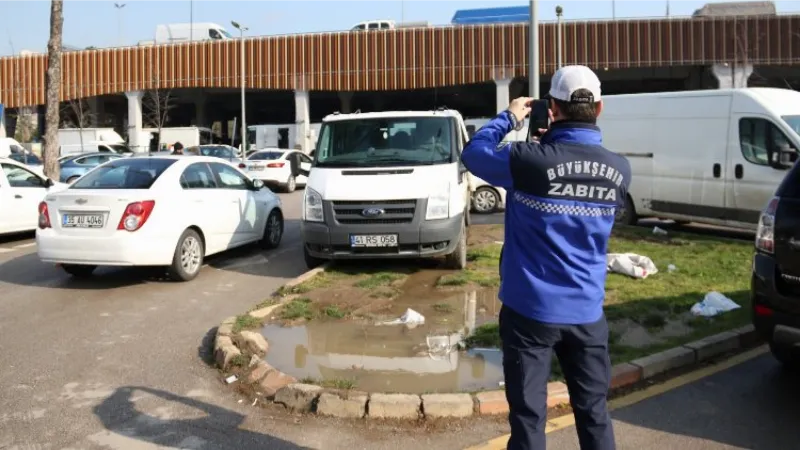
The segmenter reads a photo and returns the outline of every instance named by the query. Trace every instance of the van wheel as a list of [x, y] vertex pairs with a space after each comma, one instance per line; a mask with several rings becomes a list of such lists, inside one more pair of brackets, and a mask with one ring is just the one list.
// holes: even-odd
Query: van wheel
[[290, 175], [286, 183], [282, 186], [285, 193], [291, 193], [295, 191], [296, 187], [296, 180], [294, 176]]
[[72, 276], [76, 278], [87, 278], [91, 276], [97, 267], [96, 265], [67, 264], [62, 264], [61, 266], [63, 270]]
[[312, 256], [304, 244], [304, 257], [306, 265], [308, 269], [313, 269], [325, 263], [325, 260]]
[[267, 219], [263, 236], [261, 242], [261, 247], [265, 249], [273, 249], [278, 247], [281, 241], [284, 229], [284, 219], [279, 209], [275, 208], [270, 213]]
[[198, 275], [203, 264], [204, 256], [204, 245], [202, 240], [198, 233], [192, 229], [187, 229], [181, 236], [178, 241], [174, 254], [172, 264], [168, 270], [169, 277], [175, 281], [189, 281], [193, 279]]
[[636, 225], [638, 222], [638, 216], [636, 213], [634, 205], [630, 196], [626, 195], [624, 206], [622, 209], [617, 208], [615, 215], [615, 223], [619, 224], [628, 225]]
[[784, 369], [792, 372], [796, 372], [800, 370], [800, 357], [795, 353], [793, 347], [777, 344], [773, 342], [769, 342], [769, 346], [772, 354], [783, 366]]
[[462, 270], [466, 267], [467, 261], [467, 233], [466, 226], [462, 224], [462, 228], [458, 240], [458, 244], [452, 253], [446, 256], [446, 266], [451, 269], [458, 270]]

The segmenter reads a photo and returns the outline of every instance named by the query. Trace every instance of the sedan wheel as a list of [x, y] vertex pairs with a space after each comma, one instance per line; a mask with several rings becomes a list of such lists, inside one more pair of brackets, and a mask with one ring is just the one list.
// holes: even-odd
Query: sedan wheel
[[473, 206], [476, 212], [486, 214], [495, 212], [498, 208], [500, 202], [499, 195], [493, 189], [486, 187], [481, 187], [475, 193], [473, 199]]
[[278, 247], [281, 241], [284, 229], [284, 220], [280, 210], [276, 208], [272, 210], [267, 220], [263, 237], [261, 243], [262, 247], [266, 249], [273, 249]]
[[294, 176], [290, 175], [287, 181], [284, 186], [284, 191], [287, 193], [291, 193], [295, 191], [296, 187], [296, 180]]
[[198, 275], [203, 263], [204, 255], [204, 246], [202, 240], [197, 232], [192, 229], [187, 229], [183, 234], [179, 240], [174, 253], [173, 262], [169, 270], [170, 277], [177, 281], [188, 281], [193, 279]]

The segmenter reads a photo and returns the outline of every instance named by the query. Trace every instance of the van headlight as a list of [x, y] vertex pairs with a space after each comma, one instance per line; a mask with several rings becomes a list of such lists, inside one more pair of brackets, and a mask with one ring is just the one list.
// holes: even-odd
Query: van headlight
[[313, 222], [324, 222], [324, 217], [322, 199], [321, 195], [312, 189], [307, 187], [304, 195], [303, 220]]
[[444, 186], [443, 188], [435, 192], [428, 197], [425, 220], [430, 220], [445, 219], [449, 217], [449, 211], [450, 197], [449, 186]]

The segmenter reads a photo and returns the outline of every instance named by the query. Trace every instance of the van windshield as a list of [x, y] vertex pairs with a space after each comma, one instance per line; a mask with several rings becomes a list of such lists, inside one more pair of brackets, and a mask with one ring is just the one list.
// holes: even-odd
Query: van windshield
[[453, 144], [453, 120], [446, 117], [404, 117], [402, 118], [377, 118], [333, 121], [325, 123], [321, 131], [316, 153], [316, 167], [364, 167], [450, 164], [458, 159]]
[[782, 118], [792, 129], [799, 137], [800, 135], [800, 115], [792, 115], [790, 116], [782, 116]]

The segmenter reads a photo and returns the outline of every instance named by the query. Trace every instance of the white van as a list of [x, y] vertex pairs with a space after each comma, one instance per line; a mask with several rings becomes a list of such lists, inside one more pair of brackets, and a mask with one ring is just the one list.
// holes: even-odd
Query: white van
[[118, 143], [100, 142], [87, 142], [83, 144], [72, 144], [60, 145], [59, 150], [59, 157], [79, 154], [84, 153], [89, 153], [104, 152], [128, 155], [133, 153], [126, 145]]
[[292, 173], [308, 176], [303, 202], [302, 227], [304, 253], [307, 265], [313, 268], [326, 260], [380, 258], [411, 258], [445, 256], [450, 267], [462, 269], [466, 264], [466, 228], [469, 224], [470, 176], [460, 161], [460, 155], [467, 139], [466, 129], [460, 113], [449, 110], [436, 111], [333, 114], [324, 118], [311, 171], [302, 170], [299, 161], [292, 161]]
[[633, 176], [626, 208], [616, 220], [633, 224], [639, 216], [652, 216], [684, 222], [697, 222], [755, 230], [760, 213], [785, 175], [785, 171], [797, 158], [797, 150], [800, 146], [800, 92], [769, 88], [733, 89], [623, 95], [603, 97], [604, 109], [598, 120], [606, 147], [627, 157], [631, 163]]
[[180, 23], [178, 24], [165, 24], [157, 26], [155, 34], [155, 44], [164, 44], [194, 41], [217, 40], [234, 39], [221, 25], [213, 23]]

